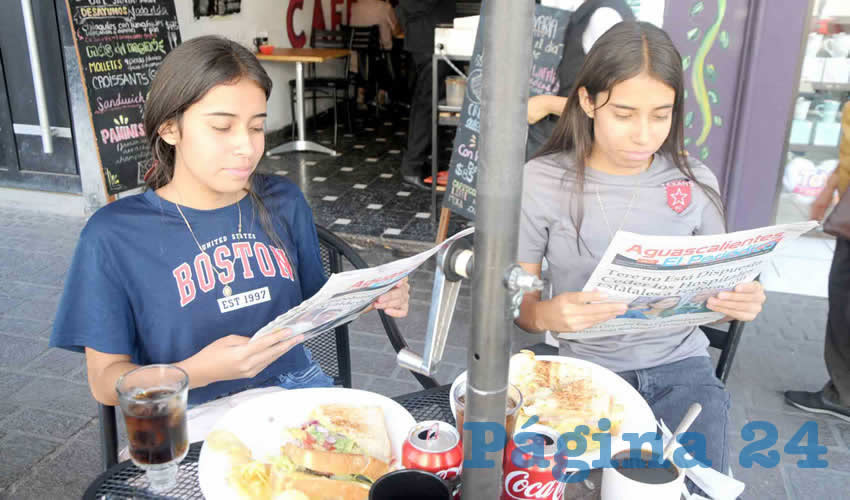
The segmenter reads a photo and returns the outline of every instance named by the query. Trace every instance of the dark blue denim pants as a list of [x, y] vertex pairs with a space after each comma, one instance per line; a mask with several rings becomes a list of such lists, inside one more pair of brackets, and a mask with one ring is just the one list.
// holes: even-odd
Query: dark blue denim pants
[[691, 404], [698, 401], [702, 406], [701, 412], [688, 431], [700, 433], [705, 437], [705, 455], [711, 463], [711, 467], [724, 473], [728, 473], [728, 437], [730, 402], [730, 396], [723, 385], [715, 376], [715, 370], [711, 358], [702, 356], [688, 358], [672, 363], [651, 368], [621, 372], [618, 374], [634, 387], [649, 404], [656, 418], [662, 420], [672, 432], [678, 425]]

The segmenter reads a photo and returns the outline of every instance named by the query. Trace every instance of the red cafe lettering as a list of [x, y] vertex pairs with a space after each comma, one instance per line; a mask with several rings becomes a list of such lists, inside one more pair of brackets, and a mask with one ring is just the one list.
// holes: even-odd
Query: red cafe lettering
[[[312, 23], [312, 29], [331, 30], [337, 30], [343, 22], [343, 8], [345, 11], [345, 19], [350, 19], [351, 4], [357, 0], [315, 0], [313, 8]], [[301, 48], [305, 46], [307, 42], [307, 36], [303, 30], [297, 32], [294, 23], [295, 11], [304, 9], [304, 0], [290, 0], [286, 12], [286, 26], [288, 39], [292, 48]], [[328, 27], [325, 22], [324, 4], [328, 4], [330, 11], [330, 26]]]

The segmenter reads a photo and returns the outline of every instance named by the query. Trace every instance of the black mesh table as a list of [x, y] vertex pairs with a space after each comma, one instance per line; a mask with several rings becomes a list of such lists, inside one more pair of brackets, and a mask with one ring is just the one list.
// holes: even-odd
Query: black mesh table
[[191, 445], [186, 457], [179, 465], [178, 484], [164, 496], [152, 493], [147, 489], [148, 483], [143, 470], [137, 467], [129, 460], [120, 463], [110, 468], [95, 479], [84, 494], [83, 499], [165, 499], [170, 498], [193, 499], [203, 499], [198, 482], [198, 463], [202, 442], [196, 442]]
[[455, 420], [450, 407], [449, 397], [450, 385], [443, 386], [412, 393], [392, 398], [409, 411], [417, 422], [428, 420], [437, 420], [447, 422], [455, 426]]
[[[191, 445], [186, 457], [179, 466], [178, 485], [165, 495], [156, 495], [147, 490], [148, 483], [143, 470], [137, 467], [129, 460], [116, 465], [103, 473], [94, 480], [83, 496], [84, 500], [97, 499], [114, 500], [121, 499], [203, 499], [198, 482], [198, 463], [202, 442], [198, 442]], [[410, 412], [417, 422], [427, 420], [441, 420], [455, 425], [449, 402], [449, 385], [399, 396], [394, 399]]]

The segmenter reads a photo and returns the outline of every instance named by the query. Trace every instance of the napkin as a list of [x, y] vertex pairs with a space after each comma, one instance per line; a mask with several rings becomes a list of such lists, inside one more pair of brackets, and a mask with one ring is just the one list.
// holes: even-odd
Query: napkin
[[[744, 483], [711, 468], [697, 466], [685, 469], [686, 477], [691, 479], [692, 482], [700, 488], [714, 500], [734, 500], [742, 493], [745, 487]], [[663, 435], [664, 447], [672, 438], [672, 433], [660, 418], [658, 423]], [[687, 460], [694, 460], [692, 456], [687, 451], [683, 457]], [[705, 498], [698, 495], [690, 495], [690, 498], [694, 499]], [[674, 443], [674, 450], [681, 447], [680, 443]]]

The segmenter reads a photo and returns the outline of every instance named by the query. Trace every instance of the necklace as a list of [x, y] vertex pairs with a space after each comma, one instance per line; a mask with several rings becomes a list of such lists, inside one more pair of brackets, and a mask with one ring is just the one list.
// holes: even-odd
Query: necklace
[[[208, 257], [213, 264], [214, 262], [200, 244], [189, 222], [182, 211], [180, 204], [174, 204], [184, 221], [193, 239], [201, 252]], [[232, 290], [230, 286], [223, 283], [222, 272], [216, 269], [215, 273], [219, 282], [223, 285], [222, 294], [226, 297], [232, 295]], [[242, 233], [242, 221], [241, 206], [239, 201], [237, 201], [238, 217], [238, 233]], [[182, 205], [182, 197], [178, 191], [177, 194]]]
[[[611, 231], [611, 228], [603, 202], [599, 193], [598, 184], [596, 184], [595, 189], [596, 197], [598, 202], [611, 240], [613, 240], [615, 233]], [[641, 181], [633, 190], [632, 196], [625, 214], [617, 230], [620, 231], [628, 218], [633, 206], [638, 191], [642, 183]]]

